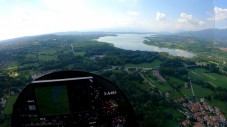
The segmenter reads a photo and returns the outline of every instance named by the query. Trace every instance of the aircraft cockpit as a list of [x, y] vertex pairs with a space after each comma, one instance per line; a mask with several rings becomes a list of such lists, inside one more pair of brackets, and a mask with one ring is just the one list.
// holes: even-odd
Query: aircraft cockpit
[[136, 121], [136, 117], [132, 107], [129, 101], [122, 91], [116, 86], [106, 79], [101, 77], [97, 75], [86, 72], [78, 71], [61, 71], [45, 75], [35, 80], [31, 83], [22, 91], [17, 100], [14, 106], [11, 123], [12, 127], [133, 127], [137, 125]]

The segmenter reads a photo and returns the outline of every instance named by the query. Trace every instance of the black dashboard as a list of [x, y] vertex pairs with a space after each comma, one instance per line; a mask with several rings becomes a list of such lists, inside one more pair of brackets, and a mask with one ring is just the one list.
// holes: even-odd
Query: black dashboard
[[136, 117], [132, 107], [127, 98], [119, 88], [106, 79], [94, 74], [78, 71], [61, 71], [45, 75], [37, 79], [28, 85], [26, 87], [19, 96], [14, 106], [11, 122], [12, 127], [80, 127], [137, 127]]

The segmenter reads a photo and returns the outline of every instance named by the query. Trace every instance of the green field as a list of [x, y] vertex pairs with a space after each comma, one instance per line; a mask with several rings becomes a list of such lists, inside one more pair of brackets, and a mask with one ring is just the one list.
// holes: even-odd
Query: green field
[[86, 53], [87, 52], [75, 52], [74, 54], [75, 56], [79, 56], [84, 57]]
[[57, 50], [47, 50], [40, 52], [40, 55], [53, 55], [57, 54]]
[[182, 98], [183, 97], [181, 93], [176, 91], [171, 91], [170, 94], [170, 98], [174, 100], [177, 99]]
[[26, 56], [26, 59], [37, 59], [37, 55], [33, 54], [26, 54], [25, 58]]
[[37, 62], [33, 62], [35, 63], [30, 63], [24, 64], [24, 67], [39, 67], [39, 63]]
[[6, 68], [4, 69], [8, 71], [13, 71], [18, 69], [19, 67], [17, 64], [13, 64], [11, 65]]
[[57, 51], [55, 50], [45, 50], [47, 51], [43, 51], [39, 53], [39, 60], [42, 61], [57, 61], [58, 59], [57, 55]]
[[147, 68], [151, 68], [155, 67], [160, 66], [161, 62], [160, 60], [154, 60], [154, 61], [150, 63], [146, 63], [134, 64], [127, 64], [124, 66], [129, 67], [136, 67]]
[[[201, 86], [193, 84], [193, 87], [195, 96], [201, 98], [201, 97], [205, 97], [211, 95], [212, 95], [215, 93], [211, 90], [206, 88], [202, 88]], [[190, 87], [188, 88], [181, 88], [180, 90], [185, 96], [192, 97], [192, 92]]]
[[57, 61], [58, 57], [57, 59], [57, 56], [53, 55], [40, 55], [39, 60], [42, 61]]
[[225, 102], [213, 99], [211, 100], [213, 101], [208, 101], [209, 104], [213, 106], [219, 107], [222, 113], [223, 112], [227, 118], [227, 110], [226, 106], [227, 108], [227, 103]]
[[[175, 118], [176, 118], [181, 121], [182, 120], [186, 117], [181, 113], [176, 110], [177, 109], [169, 108], [165, 108], [167, 109], [162, 109], [163, 111], [169, 113]], [[164, 121], [164, 126], [167, 127], [175, 127], [179, 124], [178, 123], [176, 120], [170, 119], [166, 119], [166, 121]]]
[[195, 73], [190, 72], [190, 76], [193, 78], [203, 80], [208, 82], [215, 87], [219, 87], [218, 86], [220, 87], [227, 88], [227, 83], [226, 85], [227, 77], [216, 73], [209, 73], [208, 70], [206, 70], [201, 68], [197, 68], [199, 69], [194, 69], [190, 71], [194, 71]]
[[9, 98], [7, 100], [6, 106], [3, 111], [4, 114], [9, 115], [12, 113], [13, 106], [18, 96], [19, 95], [15, 95], [13, 96], [9, 96]]
[[145, 91], [150, 89], [151, 88], [149, 84], [145, 83], [136, 82], [134, 83], [138, 86], [136, 87], [139, 87], [143, 90]]
[[162, 83], [156, 79], [154, 78], [156, 77], [150, 77], [149, 75], [145, 75], [146, 78], [154, 85], [162, 92], [172, 91], [173, 90], [172, 86], [169, 85], [169, 83]]
[[171, 76], [167, 76], [167, 78], [168, 82], [174, 85], [184, 85], [185, 82], [175, 77]]
[[[192, 92], [190, 86], [189, 88], [185, 88], [184, 85], [185, 82], [175, 77], [171, 76], [167, 76], [167, 79], [168, 83], [162, 83], [157, 80], [157, 79], [152, 76], [148, 76], [152, 74], [150, 73], [148, 73], [145, 75], [148, 80], [158, 88], [161, 92], [165, 92], [169, 91], [170, 93], [170, 97], [173, 99], [177, 99], [183, 97], [183, 95], [185, 96], [192, 97]], [[201, 87], [200, 85], [194, 84], [193, 85], [194, 92], [196, 97], [206, 97], [210, 95], [214, 96], [214, 91], [210, 90], [211, 89]], [[175, 91], [174, 89], [169, 83], [176, 86], [180, 86], [180, 87], [179, 91]]]

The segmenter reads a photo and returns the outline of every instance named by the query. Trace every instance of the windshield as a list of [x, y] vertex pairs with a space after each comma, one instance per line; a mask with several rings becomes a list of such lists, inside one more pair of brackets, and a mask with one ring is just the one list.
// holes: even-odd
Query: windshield
[[[0, 0], [0, 95], [0, 127], [11, 127], [11, 117], [13, 106], [18, 96], [27, 85], [36, 79], [44, 75], [54, 72], [60, 71], [75, 70], [89, 72], [103, 77], [111, 81], [122, 90], [129, 100], [136, 114], [139, 126], [146, 127], [155, 126], [159, 127], [168, 126], [172, 127], [183, 126], [226, 126], [227, 110], [227, 13], [227, 2], [223, 0], [173, 0], [169, 1], [163, 0], [72, 0], [34, 0], [30, 1], [18, 0]], [[42, 102], [43, 96], [36, 97]], [[35, 92], [43, 92], [41, 88]], [[44, 113], [51, 113], [51, 110]], [[66, 100], [60, 102], [67, 102], [67, 97]], [[57, 89], [65, 89], [61, 87]]]

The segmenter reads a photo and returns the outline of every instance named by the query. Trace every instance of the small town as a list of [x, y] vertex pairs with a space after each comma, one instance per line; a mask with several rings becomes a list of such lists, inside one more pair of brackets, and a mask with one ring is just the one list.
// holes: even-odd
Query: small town
[[182, 109], [177, 109], [186, 116], [186, 120], [182, 121], [181, 125], [184, 127], [192, 126], [197, 127], [222, 127], [226, 125], [226, 121], [227, 122], [225, 117], [218, 107], [211, 106], [206, 102], [205, 102], [204, 98], [200, 98], [200, 101], [197, 100], [193, 102], [194, 101], [188, 101], [188, 100], [184, 98], [179, 98], [181, 99], [174, 100], [174, 102], [181, 105], [182, 107]]

